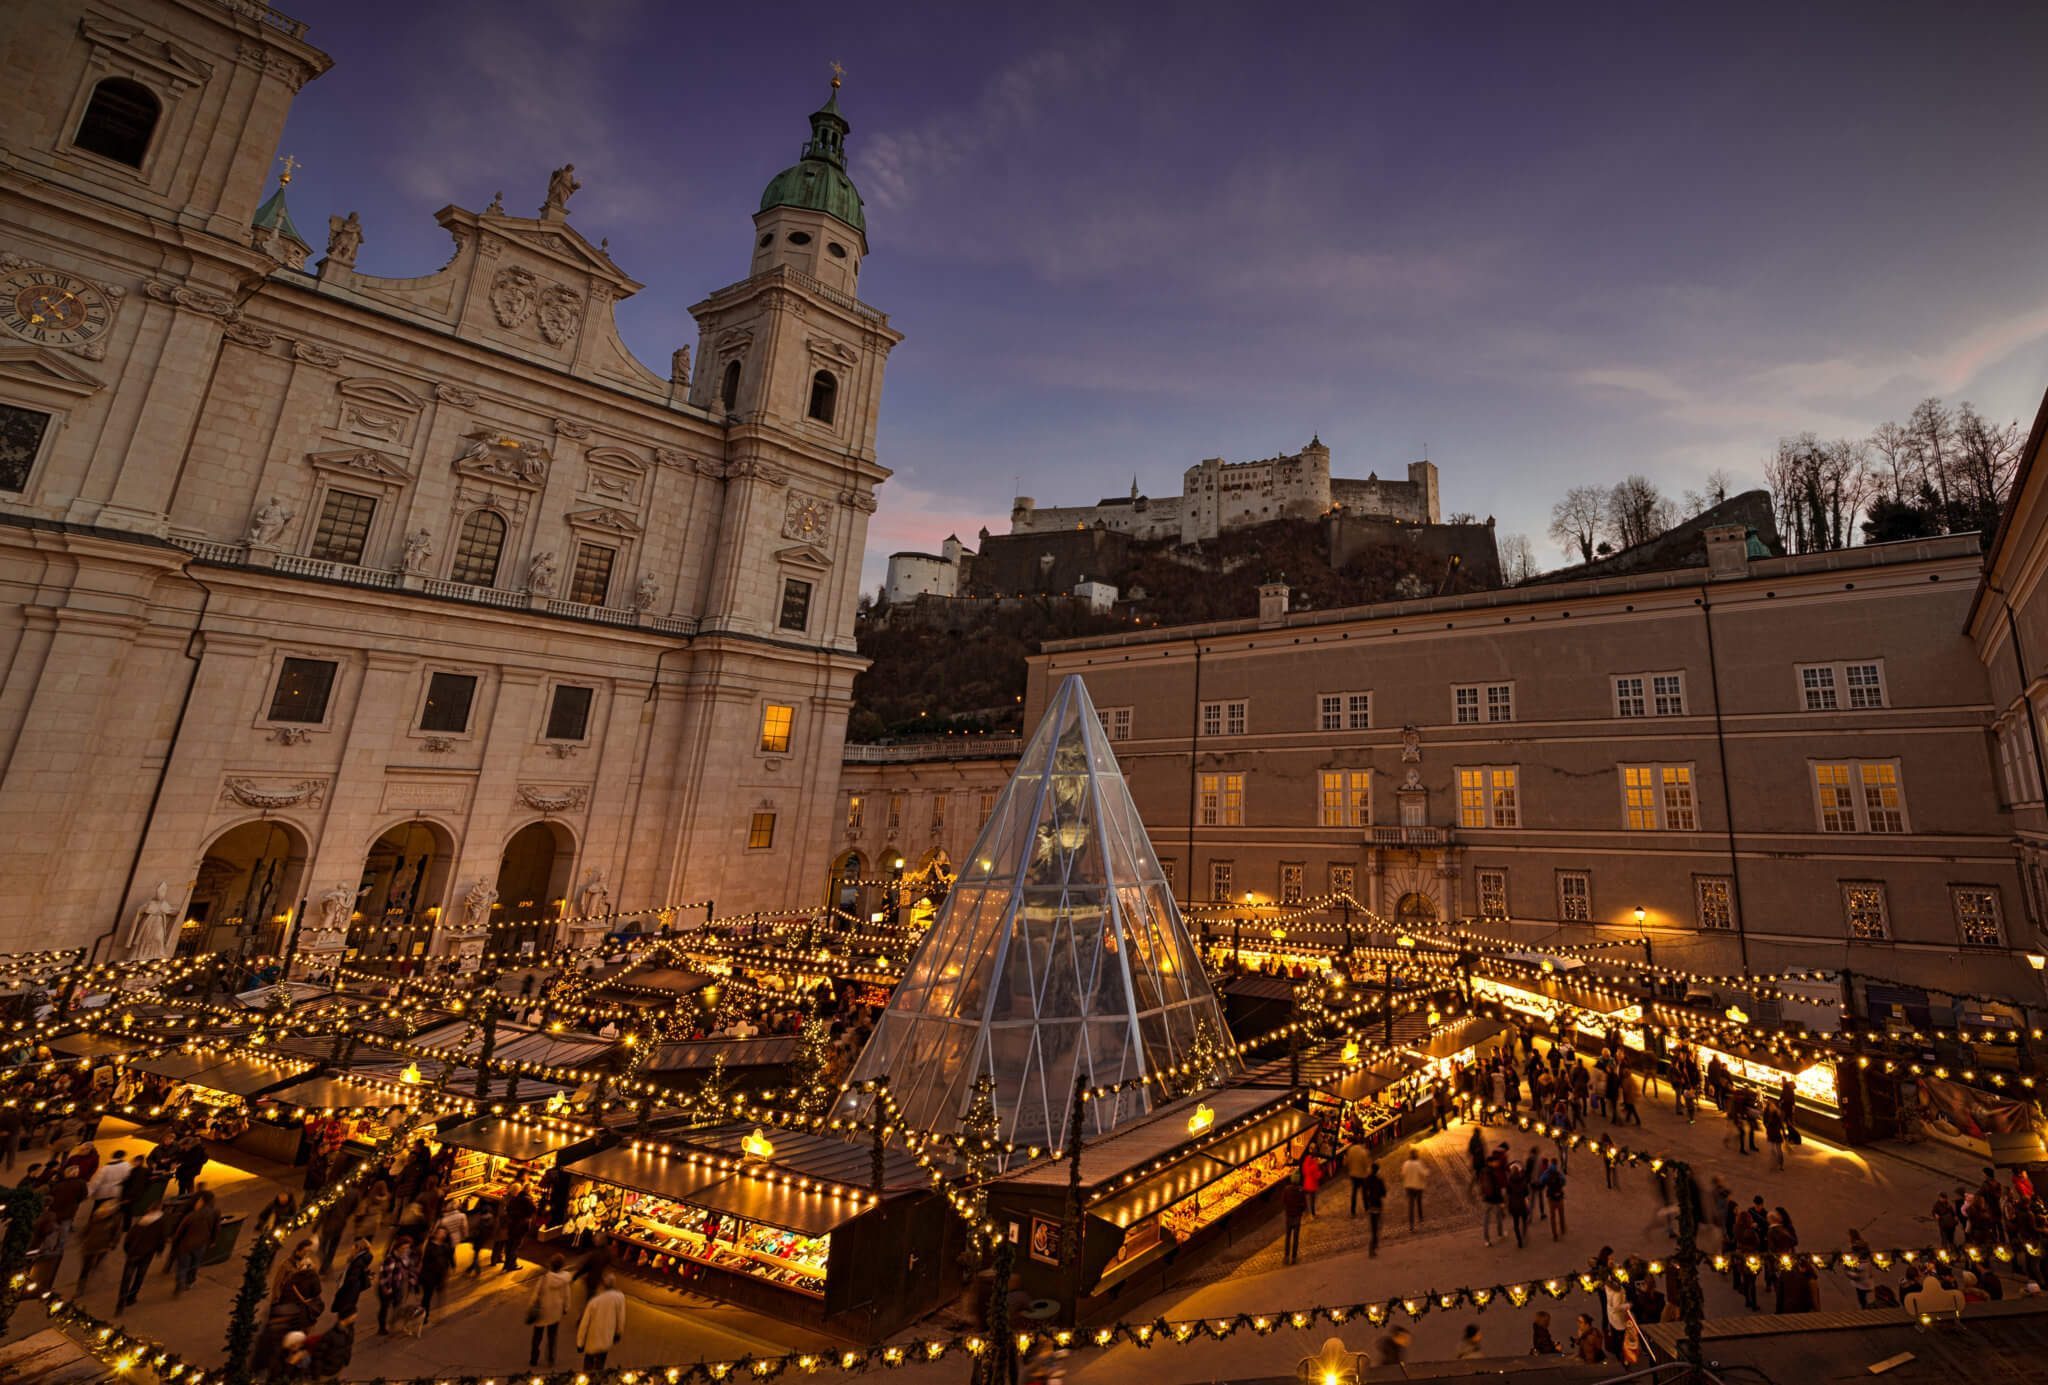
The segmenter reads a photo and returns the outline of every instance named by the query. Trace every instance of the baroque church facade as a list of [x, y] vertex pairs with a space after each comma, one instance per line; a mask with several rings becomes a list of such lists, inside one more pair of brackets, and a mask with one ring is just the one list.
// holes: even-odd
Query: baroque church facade
[[[618, 339], [612, 306], [643, 287], [570, 223], [574, 167], [557, 170], [536, 213], [443, 207], [452, 258], [420, 278], [382, 278], [355, 267], [365, 230], [354, 214], [329, 219], [320, 255], [298, 228], [270, 158], [300, 88], [331, 65], [296, 20], [249, 0], [52, 0], [0, 16], [0, 44], [16, 77], [0, 121], [0, 857], [11, 886], [0, 950], [94, 946], [100, 955], [158, 955], [174, 947], [420, 958], [549, 940], [570, 920], [670, 906], [730, 913], [780, 905], [826, 871], [851, 681], [859, 562], [880, 482], [874, 444], [884, 364], [900, 335], [857, 295], [866, 235], [836, 96], [814, 115], [802, 157], [763, 193], [746, 276], [693, 305], [699, 340], [650, 371]], [[568, 925], [572, 943], [604, 925]]]

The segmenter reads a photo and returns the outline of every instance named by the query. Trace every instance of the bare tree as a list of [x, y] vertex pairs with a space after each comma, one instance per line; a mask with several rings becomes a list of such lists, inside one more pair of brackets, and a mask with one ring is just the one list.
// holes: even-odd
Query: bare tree
[[1705, 477], [1700, 490], [1686, 490], [1683, 505], [1683, 518], [1691, 519], [1727, 501], [1734, 484], [1733, 477], [1724, 469], [1716, 468]]
[[1856, 520], [1872, 497], [1873, 486], [1864, 443], [1847, 439], [1825, 442], [1810, 432], [1782, 440], [1765, 469], [1780, 527], [1797, 553], [1842, 549], [1854, 540]]
[[1874, 497], [1909, 504], [1917, 496], [1924, 478], [1910, 431], [1894, 422], [1886, 422], [1873, 431], [1868, 441]]
[[1941, 399], [1929, 397], [1916, 406], [1904, 426], [1914, 467], [1937, 494], [1945, 522], [1951, 505], [1950, 484], [1956, 440], [1955, 415]]
[[2018, 465], [2024, 437], [2017, 422], [1997, 426], [1980, 416], [1969, 402], [1962, 403], [1956, 413], [1954, 447], [1951, 458], [1948, 525], [1950, 532], [1974, 531], [1989, 535], [1996, 527]]
[[1463, 525], [1474, 524], [1478, 522], [1476, 514], [1469, 512], [1453, 512], [1445, 518], [1444, 523], [1454, 525]]
[[1590, 562], [1595, 554], [1596, 546], [1608, 527], [1608, 492], [1603, 486], [1573, 486], [1553, 508], [1548, 533], [1568, 554], [1576, 549], [1580, 562]]
[[1608, 493], [1608, 524], [1617, 544], [1624, 549], [1647, 542], [1671, 527], [1675, 519], [1674, 508], [1648, 479], [1640, 475], [1629, 475]]
[[1503, 580], [1510, 586], [1517, 585], [1539, 575], [1540, 571], [1533, 545], [1526, 535], [1512, 534], [1499, 538], [1498, 551]]

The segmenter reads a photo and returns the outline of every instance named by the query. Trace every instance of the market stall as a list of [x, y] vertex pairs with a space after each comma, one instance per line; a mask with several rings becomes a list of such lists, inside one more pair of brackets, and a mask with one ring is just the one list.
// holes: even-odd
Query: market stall
[[1425, 1070], [1423, 1061], [1410, 1055], [1377, 1053], [1369, 1058], [1354, 1044], [1327, 1044], [1296, 1059], [1281, 1057], [1249, 1070], [1241, 1081], [1247, 1086], [1280, 1087], [1299, 1086], [1306, 1094], [1308, 1111], [1319, 1118], [1325, 1111], [1350, 1120], [1354, 1129], [1375, 1149], [1398, 1140], [1431, 1124], [1434, 1099], [1425, 1082], [1410, 1082]]
[[[1174, 1101], [1082, 1149], [1080, 1167], [1084, 1221], [1079, 1290], [1083, 1309], [1127, 1296], [1134, 1302], [1163, 1286], [1194, 1251], [1231, 1240], [1233, 1227], [1257, 1216], [1298, 1162], [1316, 1120], [1291, 1102], [1292, 1092], [1242, 1084]], [[1068, 1161], [1045, 1159], [1005, 1176], [990, 1191], [991, 1214], [1018, 1245], [1017, 1280], [1031, 1296], [1056, 1299], [1075, 1293], [1071, 1269], [1060, 1266], [1059, 1248], [1069, 1179]]]
[[790, 1034], [739, 1039], [715, 1039], [672, 1041], [658, 1045], [638, 1074], [644, 1078], [677, 1081], [701, 1078], [723, 1062], [723, 1072], [729, 1080], [749, 1086], [779, 1083], [788, 1073], [797, 1055], [798, 1039]]
[[488, 1116], [452, 1125], [431, 1137], [431, 1143], [453, 1147], [457, 1152], [446, 1190], [449, 1204], [462, 1207], [471, 1196], [501, 1206], [515, 1187], [524, 1187], [538, 1199], [541, 1178], [562, 1159], [572, 1159], [593, 1145], [598, 1136], [587, 1128], [538, 1119], [512, 1119]]
[[195, 1104], [199, 1109], [199, 1131], [204, 1137], [234, 1144], [240, 1149], [287, 1164], [295, 1160], [299, 1132], [250, 1121], [250, 1103], [257, 1097], [301, 1079], [313, 1066], [301, 1061], [228, 1056], [212, 1051], [174, 1051], [140, 1059], [127, 1066], [145, 1076], [146, 1102], [168, 1108]]
[[[883, 1194], [873, 1192], [870, 1147], [799, 1132], [720, 1126], [681, 1134], [682, 1143], [635, 1141], [577, 1156], [562, 1166], [572, 1180], [570, 1229], [579, 1234], [602, 1231], [609, 1239], [618, 1262], [657, 1280], [687, 1281], [690, 1290], [851, 1336], [894, 1329], [937, 1303], [951, 1215], [929, 1191], [929, 1180], [910, 1158], [892, 1150], [885, 1155]], [[892, 1276], [872, 1273], [883, 1262], [901, 1268]]]
[[332, 1153], [347, 1145], [361, 1152], [377, 1146], [402, 1124], [407, 1111], [420, 1102], [420, 1093], [398, 1082], [373, 1082], [350, 1077], [315, 1076], [272, 1091], [255, 1103], [256, 1115], [276, 1126], [301, 1130], [307, 1141]]

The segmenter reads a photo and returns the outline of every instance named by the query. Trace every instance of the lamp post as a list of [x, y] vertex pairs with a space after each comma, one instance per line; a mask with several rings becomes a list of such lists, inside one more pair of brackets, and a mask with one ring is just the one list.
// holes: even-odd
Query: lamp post
[[[1639, 937], [1643, 950], [1646, 969], [1654, 967], [1654, 956], [1653, 943], [1646, 931], [1647, 910], [1639, 903], [1633, 911]], [[1658, 982], [1652, 970], [1648, 977], [1653, 999], [1658, 993]]]

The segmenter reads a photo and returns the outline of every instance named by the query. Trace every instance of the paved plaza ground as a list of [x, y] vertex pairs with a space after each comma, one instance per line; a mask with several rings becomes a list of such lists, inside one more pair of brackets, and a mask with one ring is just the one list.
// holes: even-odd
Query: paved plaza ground
[[[1305, 1223], [1300, 1263], [1283, 1265], [1277, 1215], [1243, 1229], [1222, 1253], [1197, 1266], [1174, 1289], [1117, 1311], [1125, 1321], [1266, 1313], [1415, 1292], [1561, 1277], [1581, 1270], [1602, 1246], [1651, 1256], [1668, 1251], [1646, 1168], [1623, 1169], [1618, 1189], [1607, 1189], [1596, 1157], [1582, 1149], [1571, 1157], [1565, 1237], [1557, 1241], [1537, 1222], [1526, 1248], [1484, 1243], [1465, 1156], [1471, 1128], [1460, 1124], [1419, 1142], [1431, 1170], [1423, 1225], [1408, 1231], [1396, 1189], [1378, 1257], [1368, 1256], [1364, 1219], [1347, 1215], [1345, 1180], [1336, 1179], [1320, 1194], [1318, 1215]], [[1810, 1137], [1778, 1172], [1765, 1154], [1739, 1155], [1726, 1143], [1727, 1125], [1707, 1106], [1693, 1126], [1673, 1112], [1666, 1089], [1643, 1104], [1644, 1127], [1616, 1127], [1617, 1140], [1630, 1147], [1689, 1160], [1705, 1181], [1718, 1172], [1745, 1204], [1754, 1193], [1792, 1211], [1804, 1250], [1840, 1250], [1856, 1227], [1876, 1249], [1925, 1246], [1936, 1238], [1928, 1211], [1937, 1191], [1979, 1176], [1968, 1156], [1935, 1143], [1847, 1150]], [[375, 1336], [374, 1297], [367, 1297], [351, 1377], [513, 1374], [526, 1364], [525, 1294], [534, 1270], [469, 1277], [465, 1249], [449, 1297], [421, 1338]], [[827, 1339], [760, 1315], [623, 1278], [630, 1300], [627, 1333], [611, 1364], [629, 1367], [831, 1346]], [[1307, 1329], [1141, 1351], [1133, 1346], [1075, 1353], [1068, 1379], [1093, 1385], [1140, 1378], [1160, 1385], [1284, 1375], [1333, 1330], [1321, 1323]], [[205, 1268], [195, 1291], [174, 1299], [168, 1275], [156, 1271], [123, 1321], [204, 1363], [218, 1361], [228, 1306], [241, 1272], [240, 1254], [225, 1264]], [[1502, 1301], [1478, 1316], [1469, 1308], [1429, 1316], [1414, 1327], [1414, 1360], [1449, 1358], [1466, 1323], [1479, 1321], [1488, 1355], [1526, 1354], [1533, 1309], [1514, 1310]], [[218, 1148], [236, 1162], [210, 1162], [202, 1177], [231, 1213], [253, 1213], [294, 1172]], [[88, 1310], [111, 1316], [119, 1263], [110, 1258], [83, 1296]], [[910, 1380], [965, 1380], [964, 1357], [893, 1373]], [[148, 1141], [110, 1119], [97, 1142], [102, 1150], [146, 1151]], [[1706, 1277], [1709, 1315], [1739, 1313], [1740, 1299], [1721, 1276]], [[1853, 1307], [1855, 1299], [1837, 1271], [1822, 1278], [1822, 1308]], [[1559, 1334], [1591, 1300], [1575, 1291], [1548, 1307]], [[1506, 1139], [1518, 1159], [1536, 1142], [1525, 1132], [1488, 1125], [1488, 1140]], [[1379, 1332], [1361, 1320], [1339, 1331], [1353, 1349], [1368, 1350]], [[59, 1289], [70, 1291], [78, 1264], [74, 1248], [60, 1272]], [[32, 1329], [38, 1316], [31, 1309], [18, 1316], [14, 1334]], [[565, 1339], [559, 1364], [575, 1364]]]

